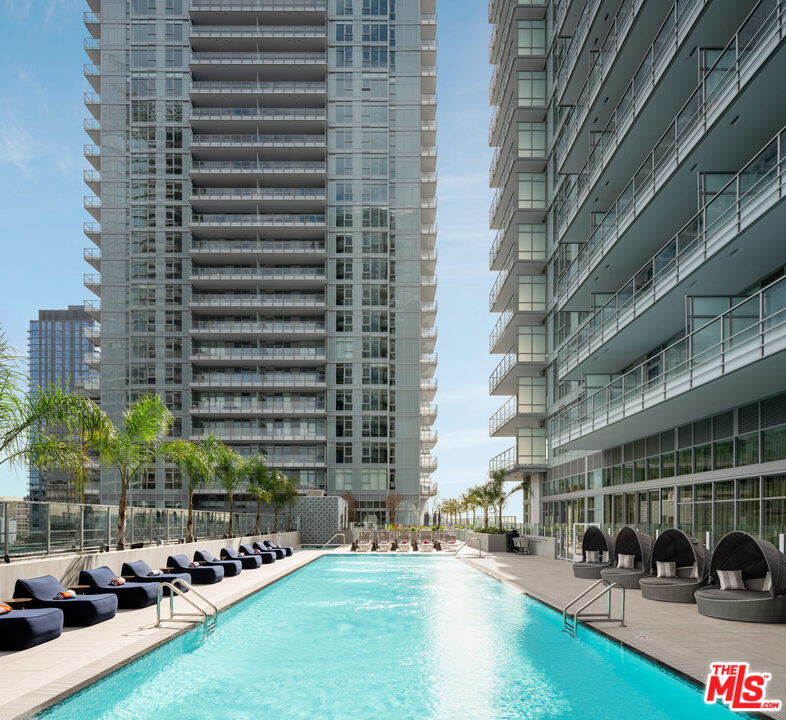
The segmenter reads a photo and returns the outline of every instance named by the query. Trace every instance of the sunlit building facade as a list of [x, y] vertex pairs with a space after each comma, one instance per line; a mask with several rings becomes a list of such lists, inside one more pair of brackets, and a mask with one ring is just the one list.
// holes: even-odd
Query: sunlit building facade
[[496, 192], [489, 219], [496, 236], [490, 254], [490, 269], [498, 273], [490, 297], [490, 311], [499, 314], [490, 337], [490, 352], [502, 356], [490, 379], [490, 393], [507, 399], [489, 422], [492, 437], [513, 437], [515, 446], [491, 460], [490, 470], [504, 468], [509, 479], [531, 479], [530, 519], [543, 532], [563, 536], [562, 551], [569, 556], [576, 526], [592, 522], [614, 529], [628, 523], [652, 534], [675, 525], [713, 546], [726, 531], [737, 527], [782, 544], [786, 515], [786, 381], [783, 370], [786, 334], [786, 249], [779, 239], [786, 210], [781, 199], [786, 98], [781, 90], [786, 61], [782, 28], [782, 3], [776, 0], [644, 2], [633, 0], [586, 0], [538, 3], [527, 0], [494, 0], [490, 3], [493, 116], [488, 140], [496, 148], [489, 179]]
[[[101, 273], [86, 279], [101, 300], [85, 304], [97, 325], [91, 330], [102, 406], [115, 418], [129, 401], [147, 391], [160, 393], [176, 417], [174, 435], [195, 438], [211, 431], [245, 455], [259, 451], [306, 489], [354, 496], [360, 517], [385, 521], [388, 493], [405, 496], [401, 510], [413, 521], [432, 493], [435, 353], [436, 25], [435, 0], [89, 0], [87, 51], [93, 63], [85, 69], [94, 91], [87, 94], [90, 171], [85, 179], [96, 196], [85, 200], [94, 220], [85, 230], [97, 246], [86, 251], [86, 259]], [[162, 465], [150, 470], [133, 491], [133, 504], [180, 506], [186, 496], [176, 469]], [[197, 495], [199, 508], [223, 507], [223, 494], [207, 487]], [[101, 498], [111, 502], [119, 493], [116, 478], [104, 471]]]

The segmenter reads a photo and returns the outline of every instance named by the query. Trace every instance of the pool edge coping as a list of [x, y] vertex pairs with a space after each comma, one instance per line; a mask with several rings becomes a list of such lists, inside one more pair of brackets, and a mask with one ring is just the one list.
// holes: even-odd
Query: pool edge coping
[[[82, 679], [34, 706], [29, 707], [20, 713], [14, 714], [14, 704], [25, 704], [24, 699], [46, 692], [46, 685], [33, 692], [27, 693], [8, 703], [9, 711], [0, 705], [0, 720], [5, 720], [7, 712], [9, 720], [31, 720], [41, 713], [77, 694], [88, 687], [104, 679], [139, 659], [187, 633], [198, 628], [199, 622], [181, 627], [167, 628], [171, 633], [149, 645], [105, 667], [88, 677]], [[258, 592], [264, 590], [323, 557], [324, 553], [314, 556], [296, 567], [290, 569], [261, 586], [233, 596], [217, 610], [220, 615]], [[93, 663], [98, 663], [102, 660], [96, 660], [73, 673], [88, 671]], [[49, 684], [58, 686], [68, 682], [67, 677]]]
[[[674, 675], [699, 690], [703, 690], [704, 683], [688, 673], [677, 668], [624, 640], [611, 635], [601, 627], [597, 627], [590, 622], [579, 620], [579, 625], [629, 651], [658, 667]], [[496, 573], [490, 569], [483, 567], [471, 562], [472, 558], [458, 558], [466, 565], [481, 572], [521, 594], [558, 613], [562, 614], [562, 609], [556, 606], [551, 602], [518, 585], [510, 579]], [[741, 718], [749, 717], [758, 720], [777, 720], [773, 716], [757, 712], [744, 715], [736, 713]]]

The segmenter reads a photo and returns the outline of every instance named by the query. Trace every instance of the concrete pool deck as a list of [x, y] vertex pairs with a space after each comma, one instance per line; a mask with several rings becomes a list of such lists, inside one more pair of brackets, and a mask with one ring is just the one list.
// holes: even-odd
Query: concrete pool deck
[[[112, 620], [85, 628], [65, 628], [60, 638], [23, 651], [0, 652], [0, 720], [12, 720], [32, 717], [44, 709], [116, 670], [129, 662], [200, 623], [162, 623], [162, 627], [156, 627], [156, 607], [152, 606], [137, 610], [120, 610]], [[222, 611], [325, 554], [315, 550], [301, 550], [292, 556], [255, 570], [248, 570], [214, 585], [194, 587]], [[175, 611], [194, 612], [181, 598], [175, 598]], [[162, 614], [168, 613], [168, 607], [162, 607]]]
[[[614, 622], [591, 622], [587, 624], [608, 636], [704, 685], [711, 662], [730, 661], [749, 662], [752, 671], [772, 673], [766, 689], [767, 699], [779, 699], [786, 705], [786, 625], [736, 622], [710, 618], [699, 615], [695, 604], [664, 603], [643, 599], [639, 590], [628, 590], [626, 594], [625, 628]], [[571, 563], [537, 556], [526, 556], [503, 553], [491, 553], [473, 557], [468, 549], [461, 557], [466, 563], [559, 610], [595, 581], [574, 578]], [[612, 618], [619, 615], [619, 598], [615, 593], [612, 602]], [[786, 718], [786, 709], [766, 715], [773, 718]], [[588, 630], [579, 627], [578, 638]]]

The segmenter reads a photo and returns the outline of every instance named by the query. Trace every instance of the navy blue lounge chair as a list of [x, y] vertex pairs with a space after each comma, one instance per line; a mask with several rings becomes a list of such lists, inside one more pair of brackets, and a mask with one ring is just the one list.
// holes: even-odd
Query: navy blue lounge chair
[[119, 608], [128, 609], [135, 609], [147, 607], [156, 604], [158, 583], [126, 581], [123, 585], [111, 585], [110, 581], [117, 577], [113, 571], [106, 565], [95, 569], [81, 570], [78, 583], [91, 586], [87, 594], [108, 593], [117, 596]]
[[196, 551], [194, 554], [194, 561], [201, 562], [208, 566], [223, 567], [225, 577], [233, 577], [239, 575], [242, 570], [242, 564], [239, 559], [220, 560], [216, 558], [210, 553], [206, 551]]
[[270, 564], [276, 561], [276, 553], [272, 551], [262, 550], [258, 549], [258, 547], [252, 547], [246, 544], [241, 544], [239, 547], [240, 551], [246, 553], [246, 555], [253, 555], [261, 558], [263, 564]]
[[281, 549], [285, 551], [286, 556], [292, 556], [294, 551], [292, 547], [286, 546], [282, 546], [275, 544], [268, 540], [263, 541], [263, 543], [268, 549], [272, 549], [279, 550]]
[[9, 612], [0, 616], [0, 650], [23, 650], [56, 638], [61, 635], [64, 623], [64, 615], [60, 609], [51, 608], [43, 609], [17, 610], [13, 609]]
[[[159, 584], [163, 582], [172, 582], [177, 578], [189, 584], [192, 582], [191, 576], [188, 572], [166, 573], [155, 574], [151, 567], [143, 560], [137, 561], [127, 562], [122, 565], [122, 576], [127, 580], [140, 583], [154, 583]], [[163, 592], [166, 597], [170, 594], [169, 588], [164, 588]], [[182, 586], [177, 587], [182, 592], [187, 592], [188, 589]]]
[[268, 546], [258, 542], [254, 542], [253, 547], [263, 552], [274, 552], [277, 560], [283, 559], [286, 555], [286, 552], [284, 548], [267, 547]]
[[225, 573], [222, 566], [203, 565], [192, 567], [187, 557], [181, 553], [179, 555], [169, 556], [167, 562], [167, 566], [172, 567], [178, 572], [188, 573], [191, 577], [194, 584], [214, 584], [222, 581]]
[[53, 576], [49, 575], [30, 579], [17, 579], [14, 592], [14, 597], [28, 597], [32, 599], [30, 604], [31, 608], [56, 608], [62, 610], [64, 617], [64, 626], [90, 626], [113, 618], [116, 614], [118, 603], [116, 596], [111, 594], [77, 596], [66, 600], [55, 599], [57, 594], [66, 590]]
[[241, 564], [243, 569], [256, 569], [262, 566], [262, 559], [260, 555], [256, 554], [248, 554], [243, 551], [242, 555], [232, 547], [226, 547], [221, 549], [220, 556], [222, 559], [239, 561]]

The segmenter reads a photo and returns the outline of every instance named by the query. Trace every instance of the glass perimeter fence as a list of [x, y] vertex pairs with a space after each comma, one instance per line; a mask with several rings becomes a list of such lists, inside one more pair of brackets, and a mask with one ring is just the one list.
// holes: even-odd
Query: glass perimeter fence
[[[0, 505], [0, 548], [4, 557], [13, 558], [98, 550], [108, 548], [113, 549], [117, 543], [118, 506], [50, 502], [2, 501]], [[186, 536], [187, 510], [166, 508], [128, 507], [126, 518], [126, 547], [140, 543], [144, 545], [179, 543]], [[193, 536], [202, 540], [228, 537], [229, 512], [205, 510], [193, 510]], [[257, 513], [237, 512], [233, 514], [233, 535], [247, 536], [255, 533]], [[267, 533], [286, 530], [286, 513], [281, 513], [276, 531], [273, 515], [260, 515], [260, 532]]]

